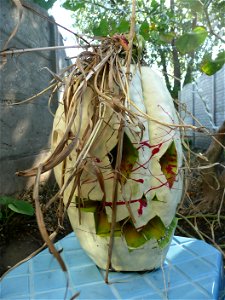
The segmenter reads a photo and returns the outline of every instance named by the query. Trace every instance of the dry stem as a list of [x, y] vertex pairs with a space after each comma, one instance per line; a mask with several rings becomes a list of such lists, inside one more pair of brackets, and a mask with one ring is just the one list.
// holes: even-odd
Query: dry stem
[[30, 52], [45, 51], [52, 51], [70, 48], [86, 48], [95, 47], [99, 47], [99, 45], [72, 45], [70, 46], [56, 46], [48, 47], [30, 48], [20, 49], [4, 50], [0, 52], [1, 57], [2, 56], [9, 55], [21, 54]]
[[[108, 258], [106, 267], [105, 282], [108, 283], [108, 278], [109, 270], [111, 266], [111, 261], [113, 249], [114, 237], [115, 227], [116, 223], [117, 207], [116, 203], [117, 201], [118, 187], [118, 183], [120, 179], [120, 172], [122, 156], [123, 149], [124, 127], [124, 120], [125, 119], [121, 118], [118, 141], [118, 146], [114, 176], [113, 190], [112, 201], [113, 199], [112, 206], [112, 216], [111, 223], [110, 236], [108, 250]], [[129, 81], [130, 67], [132, 56], [133, 40], [135, 33], [135, 22], [136, 4], [136, 0], [132, 0], [132, 12], [130, 29], [129, 42], [129, 46], [127, 63], [126, 68], [127, 66], [127, 83], [128, 81], [127, 88], [126, 93], [127, 94], [129, 99]], [[124, 111], [121, 112], [122, 116], [123, 118], [124, 116]], [[122, 105], [124, 105], [125, 101], [125, 99], [123, 99]]]

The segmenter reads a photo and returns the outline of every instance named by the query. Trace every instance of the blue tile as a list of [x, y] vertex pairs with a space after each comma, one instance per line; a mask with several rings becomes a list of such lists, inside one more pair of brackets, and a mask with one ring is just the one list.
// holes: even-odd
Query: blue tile
[[33, 273], [46, 271], [59, 269], [61, 268], [58, 262], [54, 256], [52, 254], [48, 253], [49, 254], [39, 255], [35, 256], [32, 260], [32, 271]]
[[78, 286], [83, 285], [89, 283], [93, 283], [103, 281], [103, 279], [98, 269], [95, 265], [91, 265], [89, 266], [85, 266], [81, 268], [71, 268], [70, 271], [70, 276], [74, 285], [74, 286]]
[[180, 236], [174, 236], [173, 239], [175, 241], [179, 244], [183, 244], [187, 243], [194, 242], [197, 240], [193, 238], [182, 237]]
[[217, 252], [212, 253], [209, 255], [207, 255], [200, 258], [205, 261], [207, 263], [211, 265], [215, 270], [219, 270], [222, 263], [223, 263], [222, 261], [222, 257], [220, 252], [219, 251]]
[[109, 300], [114, 299], [118, 299], [114, 293], [113, 293], [111, 288], [109, 287], [111, 286], [104, 283], [100, 283], [102, 284], [91, 284], [81, 288], [79, 297], [77, 298], [80, 299], [92, 299], [94, 300], [105, 299]]
[[220, 283], [219, 276], [213, 276], [209, 275], [209, 277], [198, 280], [197, 283], [206, 290], [208, 291], [209, 295], [212, 295], [212, 299], [219, 299], [219, 290], [220, 286], [219, 285]]
[[196, 255], [191, 253], [182, 247], [183, 246], [178, 245], [170, 248], [167, 254], [166, 259], [173, 263], [174, 264], [176, 264], [180, 262], [193, 260], [196, 256]]
[[214, 275], [215, 277], [217, 273], [214, 270], [213, 271], [211, 266], [205, 263], [204, 262], [204, 261], [200, 259], [196, 259], [194, 260], [182, 263], [178, 263], [180, 264], [175, 267], [180, 270], [180, 272], [184, 273], [185, 275], [193, 280], [197, 279], [198, 278], [206, 277], [206, 276], [211, 274], [212, 278]]
[[4, 299], [8, 297], [13, 297], [17, 298], [20, 296], [28, 297], [26, 296], [29, 295], [30, 290], [29, 289], [29, 276], [27, 275], [20, 275], [22, 276], [8, 277], [4, 278], [4, 279], [1, 284], [2, 285], [1, 290], [2, 288], [2, 298]]
[[10, 277], [22, 274], [24, 275], [29, 273], [29, 262], [26, 262], [13, 269], [9, 271], [9, 274], [8, 272], [7, 277]]
[[26, 295], [27, 296], [21, 295], [9, 295], [9, 296], [4, 298], [0, 298], [2, 300], [31, 300], [31, 298], [30, 297]]
[[49, 253], [47, 254], [35, 256], [32, 260], [32, 270], [34, 273], [38, 272], [51, 270], [60, 269], [60, 266], [58, 262], [52, 254]]
[[188, 243], [184, 245], [183, 244], [184, 249], [187, 249], [194, 253], [198, 256], [202, 256], [212, 254], [216, 252], [217, 250], [213, 247], [205, 242], [200, 240], [195, 240], [192, 242]]
[[67, 278], [65, 273], [60, 269], [60, 270], [55, 271], [43, 272], [37, 273], [33, 275], [33, 282], [34, 292], [36, 293], [41, 292], [45, 292], [51, 290], [55, 290], [61, 288], [65, 288], [67, 283]]
[[[167, 298], [164, 297], [163, 299], [163, 295], [159, 295], [158, 293], [150, 293], [148, 294], [147, 294], [143, 296], [133, 297], [129, 299], [132, 300], [162, 300]], [[172, 300], [171, 298], [170, 300]]]
[[31, 298], [33, 299], [37, 299], [37, 300], [41, 299], [45, 300], [50, 299], [56, 300], [61, 299], [59, 300], [65, 299], [65, 294], [67, 300], [71, 299], [71, 297], [76, 293], [72, 293], [71, 290], [66, 291], [66, 288], [62, 289], [52, 291], [48, 291], [44, 293], [40, 293], [33, 295], [35, 296]]
[[175, 239], [172, 239], [170, 246], [170, 247], [178, 244]]
[[66, 263], [69, 268], [74, 267], [79, 267], [89, 265], [94, 265], [93, 261], [90, 259], [84, 251], [80, 249], [81, 250], [77, 250], [65, 252], [64, 256], [65, 256]]
[[213, 300], [219, 300], [214, 298], [210, 295], [205, 290], [200, 288], [193, 283], [189, 282], [187, 282], [187, 284], [180, 286], [178, 287], [180, 288], [173, 288], [169, 289], [167, 295], [168, 299], [178, 300], [182, 299], [187, 300], [204, 300], [208, 299]]
[[[104, 284], [105, 271], [98, 269], [93, 262], [84, 252], [80, 247], [79, 242], [72, 232], [66, 237], [55, 244], [58, 250], [63, 248], [62, 256], [69, 269], [70, 280], [69, 283], [70, 289], [67, 299], [70, 299], [75, 292], [79, 290], [81, 294], [78, 299], [134, 299], [138, 300], [145, 299], [163, 299], [163, 291], [168, 293], [169, 299], [199, 299], [206, 299], [217, 300], [219, 293], [222, 288], [222, 256], [218, 251], [204, 242], [192, 239], [177, 237], [174, 239], [167, 255], [167, 261], [164, 265], [163, 272], [159, 269], [152, 272], [110, 272], [109, 277], [110, 285]], [[13, 270], [4, 278], [0, 284], [0, 290], [1, 296], [4, 300], [57, 299], [63, 299], [66, 287], [66, 276], [61, 270], [54, 257], [46, 249], [27, 262]], [[164, 279], [166, 283], [164, 287]]]
[[122, 299], [129, 299], [133, 297], [139, 297], [144, 296], [147, 294], [154, 294], [157, 292], [140, 276], [135, 278], [131, 278], [120, 280], [118, 280], [118, 282], [112, 285], [114, 286], [114, 287], [117, 291]]
[[[139, 275], [139, 273], [137, 272], [121, 272], [111, 271], [113, 272], [109, 272], [108, 277], [108, 278], [110, 282], [114, 282], [116, 280], [122, 280], [124, 279], [138, 277]], [[102, 275], [103, 281], [105, 278], [105, 274], [107, 273], [103, 270], [100, 270], [100, 271]]]
[[165, 267], [162, 272], [162, 269], [157, 270], [153, 272], [144, 274], [143, 277], [148, 280], [154, 285], [156, 289], [163, 290], [170, 287], [175, 287], [184, 284], [187, 280], [187, 278], [181, 273], [177, 270], [173, 268], [169, 267]]
[[61, 247], [62, 245], [63, 251], [67, 251], [79, 249], [81, 248], [79, 241], [75, 236], [74, 234], [70, 234], [66, 239], [62, 239], [60, 242]]

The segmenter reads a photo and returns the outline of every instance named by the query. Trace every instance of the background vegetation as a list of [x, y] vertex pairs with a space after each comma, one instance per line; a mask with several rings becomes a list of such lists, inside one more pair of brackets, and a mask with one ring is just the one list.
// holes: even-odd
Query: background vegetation
[[[149, 64], [157, 64], [159, 68], [163, 71], [168, 89], [174, 98], [177, 98], [178, 92], [183, 85], [191, 82], [199, 71], [212, 75], [222, 67], [225, 61], [225, 53], [224, 49], [225, 39], [225, 0], [168, 0], [140, 0], [137, 1], [136, 24], [136, 32], [143, 37], [141, 41], [139, 38], [139, 47], [145, 44], [146, 50], [144, 57], [145, 62]], [[66, 9], [71, 10], [74, 14], [74, 27], [76, 32], [84, 35], [93, 36], [111, 36], [115, 34], [125, 34], [129, 32], [131, 12], [131, 1], [127, 0], [65, 0], [62, 5]], [[51, 8], [56, 0], [32, 0], [47, 9]]]

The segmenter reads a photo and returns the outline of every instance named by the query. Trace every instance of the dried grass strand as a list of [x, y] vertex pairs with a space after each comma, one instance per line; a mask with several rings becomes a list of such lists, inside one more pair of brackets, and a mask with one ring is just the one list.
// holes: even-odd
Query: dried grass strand
[[18, 30], [22, 19], [23, 11], [23, 7], [20, 0], [13, 0], [14, 4], [15, 4], [18, 11], [18, 21], [10, 35], [5, 43], [3, 47], [3, 52], [0, 52], [0, 54], [3, 58], [1, 63], [0, 65], [0, 69], [2, 69], [7, 62], [7, 58], [6, 55], [7, 55], [5, 50], [10, 42], [16, 34]]
[[42, 211], [41, 210], [39, 199], [39, 188], [40, 178], [42, 171], [42, 164], [40, 164], [38, 168], [38, 170], [34, 186], [33, 194], [33, 198], [35, 203], [36, 216], [37, 222], [39, 229], [41, 235], [43, 239], [49, 248], [52, 254], [54, 255], [61, 267], [64, 272], [67, 272], [67, 268], [65, 264], [60, 255], [56, 249], [49, 236], [46, 229]]

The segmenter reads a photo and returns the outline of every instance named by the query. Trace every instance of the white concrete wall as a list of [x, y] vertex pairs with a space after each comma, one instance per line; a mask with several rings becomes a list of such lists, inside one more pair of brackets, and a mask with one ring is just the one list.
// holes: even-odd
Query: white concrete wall
[[[194, 83], [189, 84], [184, 87], [180, 93], [179, 98], [180, 102], [187, 108], [187, 114], [181, 107], [180, 112], [186, 123], [198, 126], [201, 126], [192, 118], [191, 114], [205, 127], [211, 131], [209, 132], [214, 132], [221, 125], [225, 119], [225, 65], [224, 67], [215, 74], [211, 76], [203, 75], [198, 78]], [[188, 138], [192, 140], [194, 146], [198, 148], [206, 149], [211, 142], [211, 138], [203, 134], [198, 132], [194, 133], [190, 131], [187, 131]]]
[[[48, 110], [48, 105], [49, 93], [44, 95], [30, 103], [16, 106], [9, 106], [8, 104], [19, 102], [39, 92], [48, 86], [52, 76], [44, 67], [47, 67], [55, 72], [59, 69], [58, 62], [55, 51], [45, 51], [9, 56], [7, 62], [0, 71], [0, 179], [0, 194], [12, 194], [30, 186], [34, 180], [25, 178], [18, 178], [15, 174], [16, 171], [29, 168], [46, 158], [49, 152], [49, 141], [51, 133], [53, 118]], [[22, 20], [16, 35], [9, 43], [8, 48], [25, 48], [44, 47], [57, 45], [59, 38], [59, 34], [56, 27], [51, 23], [30, 11], [24, 8]], [[1, 51], [5, 42], [10, 35], [16, 24], [18, 19], [18, 12], [12, 0], [0, 0], [0, 47]], [[32, 1], [26, 1], [42, 14], [47, 15], [47, 12], [31, 2]], [[57, 56], [61, 61], [65, 61], [65, 52], [61, 50], [57, 52]], [[56, 97], [52, 107], [53, 112], [56, 109], [58, 100]]]

